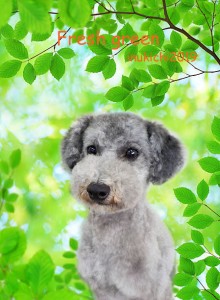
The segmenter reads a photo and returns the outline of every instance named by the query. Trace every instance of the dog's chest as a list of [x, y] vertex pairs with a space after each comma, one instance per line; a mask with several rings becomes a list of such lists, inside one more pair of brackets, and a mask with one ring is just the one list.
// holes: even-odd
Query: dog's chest
[[93, 286], [97, 283], [104, 286], [112, 284], [112, 278], [121, 270], [129, 268], [128, 264], [131, 260], [131, 256], [133, 258], [137, 257], [137, 262], [142, 255], [138, 250], [139, 249], [143, 250], [142, 244], [138, 249], [135, 246], [137, 244], [136, 239], [140, 240], [135, 231], [133, 226], [132, 231], [127, 224], [127, 226], [123, 226], [123, 224], [116, 224], [107, 221], [99, 224], [87, 226], [86, 230], [83, 235], [81, 241], [78, 255], [79, 263], [79, 271], [82, 276], [89, 284]]

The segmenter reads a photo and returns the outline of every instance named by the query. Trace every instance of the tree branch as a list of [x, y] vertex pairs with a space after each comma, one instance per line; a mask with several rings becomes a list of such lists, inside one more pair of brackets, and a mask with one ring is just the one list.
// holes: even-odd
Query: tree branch
[[95, 0], [93, 0], [107, 11], [110, 12], [110, 10], [106, 8], [104, 4], [99, 2], [100, 1]]
[[198, 45], [204, 50], [212, 56], [216, 61], [220, 66], [220, 59], [216, 54], [216, 53], [211, 50], [198, 40], [192, 36], [186, 31], [185, 30], [178, 27], [172, 23], [169, 17], [166, 5], [166, 0], [162, 0], [163, 4], [165, 19], [165, 21], [169, 24], [171, 28], [178, 32], [182, 33], [184, 35], [190, 40], [197, 44]]
[[216, 5], [216, 1], [213, 1], [214, 6], [212, 18], [212, 23], [211, 27], [210, 31], [211, 30], [212, 43], [212, 47], [213, 53], [215, 51], [214, 46], [214, 35], [213, 34], [214, 24], [216, 13], [215, 15]]
[[212, 71], [202, 71], [201, 69], [201, 72], [194, 74], [190, 74], [184, 77], [176, 79], [171, 79], [170, 82], [171, 83], [178, 81], [184, 80], [189, 78], [192, 77], [198, 76], [206, 73], [216, 73], [220, 72], [220, 70]]
[[196, 277], [197, 280], [205, 291], [212, 295], [216, 300], [219, 300], [214, 294], [205, 288], [205, 287], [200, 280]]
[[201, 8], [197, 0], [196, 0], [197, 6], [199, 10], [202, 14], [203, 15], [210, 30], [211, 30], [211, 27], [205, 14]]
[[154, 19], [163, 21], [167, 21], [164, 18], [156, 16], [151, 16], [142, 14], [135, 11], [136, 12], [132, 12], [118, 11], [113, 11], [107, 10], [106, 12], [98, 13], [91, 14], [91, 16], [98, 16], [112, 14], [117, 14], [115, 15], [119, 14], [130, 15], [135, 15], [148, 19], [148, 18], [150, 19]]
[[[49, 50], [53, 48], [54, 48], [54, 52], [55, 50], [55, 49], [58, 43], [58, 41], [46, 49], [35, 55], [24, 61], [24, 62], [28, 62], [33, 59]], [[69, 27], [62, 37], [66, 36], [66, 34], [70, 31], [71, 27]]]
[[220, 217], [220, 215], [217, 213], [211, 208], [206, 204], [204, 203], [201, 204], [204, 205], [206, 207], [215, 214], [219, 217]]
[[109, 1], [108, 0], [106, 1], [112, 9], [114, 12], [115, 10], [115, 9]]
[[131, 6], [134, 13], [135, 13], [135, 10], [133, 5], [132, 0], [130, 0]]

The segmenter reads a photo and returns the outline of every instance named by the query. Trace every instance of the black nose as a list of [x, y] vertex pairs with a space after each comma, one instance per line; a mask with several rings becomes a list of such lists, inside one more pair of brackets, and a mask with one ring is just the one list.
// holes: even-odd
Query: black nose
[[110, 192], [110, 187], [108, 185], [101, 183], [92, 183], [87, 187], [87, 191], [91, 199], [97, 202], [101, 202], [105, 200], [108, 196]]

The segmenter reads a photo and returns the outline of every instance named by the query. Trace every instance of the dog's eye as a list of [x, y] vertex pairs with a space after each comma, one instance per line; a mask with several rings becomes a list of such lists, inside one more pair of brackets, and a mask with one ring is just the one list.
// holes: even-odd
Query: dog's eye
[[132, 159], [136, 159], [137, 158], [139, 154], [138, 150], [131, 148], [129, 148], [126, 152], [125, 156], [127, 157], [125, 158]]
[[93, 145], [91, 145], [87, 147], [87, 154], [91, 154], [96, 155], [97, 154], [97, 150], [95, 146]]

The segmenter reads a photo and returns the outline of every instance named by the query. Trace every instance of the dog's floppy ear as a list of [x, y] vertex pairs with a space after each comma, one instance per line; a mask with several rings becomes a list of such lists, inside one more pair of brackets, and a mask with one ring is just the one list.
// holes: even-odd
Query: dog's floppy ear
[[184, 161], [184, 152], [181, 144], [178, 139], [170, 134], [164, 127], [159, 124], [152, 122], [147, 122], [147, 128], [148, 138], [150, 146], [150, 163], [149, 181], [155, 184], [160, 184], [164, 182], [174, 175], [183, 165]]
[[89, 115], [82, 117], [75, 122], [73, 124], [69, 129], [66, 134], [62, 142], [61, 150], [62, 158], [64, 165], [67, 169], [71, 171], [78, 161], [80, 160], [83, 146], [83, 135], [86, 129], [89, 125], [93, 117]]

